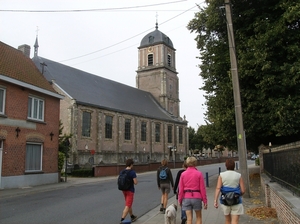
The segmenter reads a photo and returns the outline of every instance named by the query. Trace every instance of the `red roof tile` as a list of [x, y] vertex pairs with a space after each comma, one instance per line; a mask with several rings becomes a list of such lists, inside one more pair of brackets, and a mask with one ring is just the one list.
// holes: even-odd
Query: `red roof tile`
[[10, 46], [0, 41], [0, 75], [2, 75], [21, 81], [52, 92], [56, 92], [50, 84], [45, 78], [39, 71], [36, 67], [32, 60], [24, 55], [21, 51]]

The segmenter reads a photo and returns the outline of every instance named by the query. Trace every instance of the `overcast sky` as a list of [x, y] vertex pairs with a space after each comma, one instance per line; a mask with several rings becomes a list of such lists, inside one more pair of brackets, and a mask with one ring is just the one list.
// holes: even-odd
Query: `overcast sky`
[[143, 37], [154, 30], [156, 21], [158, 21], [158, 29], [171, 39], [176, 50], [176, 69], [178, 73], [179, 81], [180, 117], [186, 116], [189, 126], [197, 129], [199, 125], [204, 124], [203, 114], [205, 110], [203, 93], [199, 89], [202, 85], [199, 66], [200, 62], [196, 57], [200, 55], [196, 47], [195, 33], [190, 33], [186, 27], [189, 21], [194, 18], [194, 14], [198, 11], [196, 4], [203, 6], [204, 0], [197, 1], [185, 0], [55, 0], [0, 0], [0, 41], [16, 48], [20, 45], [27, 44], [31, 46], [31, 57], [33, 57], [33, 51], [36, 35], [38, 35], [39, 50], [38, 55], [79, 69], [97, 75], [131, 86], [136, 88], [136, 72], [138, 65], [138, 48]]

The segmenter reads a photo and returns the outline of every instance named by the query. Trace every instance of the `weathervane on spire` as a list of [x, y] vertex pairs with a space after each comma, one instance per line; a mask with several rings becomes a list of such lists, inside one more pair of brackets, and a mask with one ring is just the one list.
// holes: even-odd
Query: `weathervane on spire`
[[38, 32], [39, 30], [38, 25], [36, 31], [36, 36], [38, 36]]

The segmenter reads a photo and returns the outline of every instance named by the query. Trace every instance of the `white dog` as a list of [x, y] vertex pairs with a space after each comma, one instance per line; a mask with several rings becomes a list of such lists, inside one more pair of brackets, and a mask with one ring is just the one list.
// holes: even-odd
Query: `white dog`
[[177, 209], [177, 205], [173, 204], [169, 205], [171, 206], [168, 206], [165, 212], [165, 224], [176, 224], [176, 217]]

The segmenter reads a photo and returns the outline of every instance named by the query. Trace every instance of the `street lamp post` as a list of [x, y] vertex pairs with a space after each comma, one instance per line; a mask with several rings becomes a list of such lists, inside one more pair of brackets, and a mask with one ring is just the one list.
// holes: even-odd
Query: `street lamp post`
[[270, 182], [275, 182], [274, 177], [273, 179], [274, 174], [273, 159], [272, 150], [271, 149], [272, 145], [270, 141], [269, 143], [269, 147], [270, 159], [270, 166], [271, 164], [270, 169], [270, 176], [271, 174]]
[[176, 150], [176, 146], [173, 146], [172, 149], [173, 162], [174, 168], [175, 170], [175, 165], [176, 155], [175, 157]]

